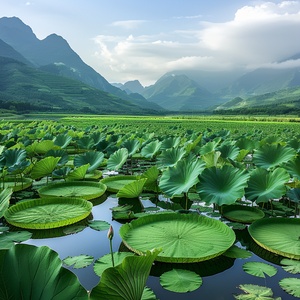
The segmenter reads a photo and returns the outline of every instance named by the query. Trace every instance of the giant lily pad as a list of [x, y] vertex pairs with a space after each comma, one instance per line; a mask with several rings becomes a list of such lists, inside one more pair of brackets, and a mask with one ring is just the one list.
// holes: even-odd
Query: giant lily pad
[[227, 219], [235, 222], [246, 223], [251, 223], [255, 221], [264, 217], [264, 213], [261, 209], [244, 205], [232, 204], [234, 205], [224, 205], [222, 208], [222, 212], [223, 216]]
[[122, 188], [126, 185], [131, 183], [137, 180], [138, 178], [137, 176], [133, 175], [117, 175], [115, 176], [107, 177], [101, 180], [101, 182], [107, 186], [107, 189], [109, 192], [116, 193]]
[[2, 181], [0, 185], [2, 186], [0, 187], [4, 189], [7, 188], [12, 188], [12, 189], [14, 192], [26, 189], [32, 185], [33, 180], [30, 178], [25, 177], [19, 178], [21, 177], [16, 177], [6, 176], [5, 178], [0, 181]]
[[129, 249], [138, 254], [144, 253], [147, 249], [162, 248], [162, 252], [157, 257], [157, 261], [183, 263], [198, 262], [210, 259], [220, 255], [233, 245], [235, 239], [235, 235], [232, 229], [221, 222], [204, 216], [192, 214], [161, 213], [142, 217], [129, 223], [123, 225], [120, 230], [120, 235], [124, 243]]
[[39, 189], [38, 192], [41, 198], [42, 197], [76, 197], [83, 198], [89, 200], [100, 197], [106, 190], [106, 185], [100, 182], [82, 181], [71, 181], [69, 182], [61, 182], [50, 184]]
[[65, 226], [75, 223], [87, 217], [90, 213], [93, 207], [92, 203], [80, 198], [62, 198], [55, 197], [51, 198], [32, 199], [20, 202], [12, 206], [4, 212], [4, 216], [7, 222], [17, 227], [29, 229], [47, 229]]
[[255, 221], [249, 227], [249, 232], [251, 236], [255, 241], [259, 245], [265, 249], [271, 252], [290, 258], [300, 260], [300, 224], [299, 219], [293, 218], [268, 218]]

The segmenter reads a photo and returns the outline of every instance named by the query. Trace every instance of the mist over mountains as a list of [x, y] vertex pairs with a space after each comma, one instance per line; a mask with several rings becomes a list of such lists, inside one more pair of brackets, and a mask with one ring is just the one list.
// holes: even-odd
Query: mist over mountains
[[[276, 68], [272, 67], [259, 69], [246, 73], [232, 72], [205, 72], [201, 70], [175, 70], [164, 75], [151, 86], [143, 87], [137, 79], [124, 83], [110, 83], [100, 74], [84, 62], [63, 37], [52, 34], [42, 40], [38, 39], [30, 27], [16, 17], [8, 18], [0, 18], [0, 55], [1, 61], [0, 77], [2, 81], [0, 85], [0, 101], [7, 104], [11, 100], [14, 104], [25, 101], [35, 103], [33, 107], [40, 105], [49, 111], [61, 111], [72, 108], [76, 111], [99, 113], [150, 113], [211, 111], [216, 109], [225, 110], [246, 107], [271, 106], [275, 103], [282, 105], [286, 102], [293, 102], [293, 107], [299, 107], [297, 88], [300, 95], [300, 67], [282, 68]], [[300, 53], [281, 61], [296, 61], [300, 59]], [[253, 97], [257, 97], [260, 95], [266, 95], [259, 101], [253, 101]], [[290, 88], [295, 98], [288, 97]], [[280, 94], [281, 89], [285, 91]], [[274, 98], [274, 93], [278, 94]]]

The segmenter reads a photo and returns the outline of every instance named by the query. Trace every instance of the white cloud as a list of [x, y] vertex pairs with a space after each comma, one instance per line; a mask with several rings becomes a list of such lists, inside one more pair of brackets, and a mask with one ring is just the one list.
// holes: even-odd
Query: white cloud
[[[168, 32], [161, 32], [162, 28], [157, 29], [157, 33], [153, 34], [156, 24], [148, 22], [148, 27], [152, 29], [152, 33], [145, 34], [114, 35], [108, 36], [100, 35], [95, 38], [98, 48], [96, 55], [100, 72], [107, 78], [112, 78], [116, 81], [123, 82], [129, 80], [138, 79], [146, 85], [152, 83], [165, 73], [177, 69], [196, 68], [206, 70], [221, 70], [241, 67], [251, 69], [264, 66], [277, 67], [293, 67], [296, 62], [276, 63], [282, 60], [300, 52], [299, 38], [300, 34], [300, 1], [283, 1], [279, 3], [265, 2], [258, 5], [243, 7], [236, 11], [234, 18], [229, 22], [217, 23], [205, 22], [195, 23], [192, 30], [177, 28]], [[128, 29], [132, 29], [143, 21], [138, 20], [114, 22], [114, 25]]]
[[126, 20], [124, 21], [117, 21], [112, 23], [111, 25], [116, 27], [120, 27], [128, 30], [129, 29], [133, 29], [148, 21], [142, 20]]

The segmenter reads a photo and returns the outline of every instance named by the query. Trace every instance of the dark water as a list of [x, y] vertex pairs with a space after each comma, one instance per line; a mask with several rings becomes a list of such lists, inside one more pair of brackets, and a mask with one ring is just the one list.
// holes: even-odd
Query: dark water
[[[288, 294], [281, 289], [278, 283], [282, 278], [291, 277], [295, 277], [300, 278], [300, 275], [295, 275], [288, 273], [276, 264], [281, 259], [262, 249], [252, 242], [249, 247], [255, 252], [259, 254], [259, 256], [253, 253], [252, 257], [247, 259], [229, 259], [222, 256], [214, 260], [198, 264], [194, 264], [188, 267], [195, 268], [201, 273], [203, 282], [201, 287], [195, 291], [181, 294], [168, 291], [161, 287], [159, 281], [159, 275], [165, 270], [173, 267], [169, 265], [156, 263], [147, 282], [147, 286], [151, 288], [159, 300], [179, 300], [183, 299], [198, 300], [225, 300], [234, 299], [233, 294], [239, 294], [243, 292], [237, 288], [240, 284], [254, 284], [268, 287], [272, 289], [274, 297], [280, 297], [284, 300], [292, 300], [296, 298]], [[78, 233], [66, 236], [51, 238], [37, 238], [27, 241], [27, 243], [38, 246], [47, 245], [58, 253], [61, 259], [82, 254], [90, 255], [97, 259], [104, 255], [109, 253], [109, 242], [107, 238], [107, 231], [95, 231], [88, 227]], [[118, 198], [109, 197], [103, 203], [94, 205], [92, 213], [93, 219], [107, 221], [113, 226], [115, 234], [113, 240], [113, 250], [117, 252], [122, 242], [118, 234], [119, 229], [122, 224], [112, 220], [111, 207], [118, 206]], [[279, 270], [275, 276], [266, 278], [260, 278], [249, 275], [243, 271], [242, 266], [247, 261], [255, 261], [266, 262], [276, 267]], [[91, 290], [100, 281], [99, 277], [95, 274], [92, 265], [82, 269], [71, 269], [78, 277], [81, 283], [87, 290]], [[243, 240], [248, 238], [247, 234], [238, 234], [238, 238], [242, 240], [242, 244], [250, 242]], [[154, 205], [148, 200], [142, 200], [145, 207]]]

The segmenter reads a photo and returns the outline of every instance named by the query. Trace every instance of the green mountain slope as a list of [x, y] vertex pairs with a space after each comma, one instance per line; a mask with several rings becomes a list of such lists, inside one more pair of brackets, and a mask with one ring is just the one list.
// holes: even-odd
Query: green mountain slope
[[219, 103], [219, 100], [206, 90], [202, 88], [194, 81], [189, 78], [185, 75], [166, 74], [162, 77], [153, 85], [145, 88], [142, 94], [147, 100], [158, 104], [164, 108], [173, 111], [199, 111], [204, 110], [213, 105]]
[[8, 58], [0, 57], [0, 108], [14, 108], [19, 111], [32, 111], [77, 112], [85, 112], [103, 114], [118, 113], [135, 114], [156, 113], [152, 110], [146, 110], [136, 105], [118, 97], [94, 88], [81, 82], [60, 76], [56, 76], [30, 67], [18, 61]]
[[292, 112], [298, 113], [300, 110], [300, 86], [295, 87], [283, 89], [278, 91], [261, 95], [250, 97], [246, 99], [240, 98], [242, 97], [237, 97], [223, 104], [216, 107], [215, 110], [232, 110], [241, 111], [246, 109], [250, 112], [251, 111], [262, 111], [271, 112], [294, 113]]

